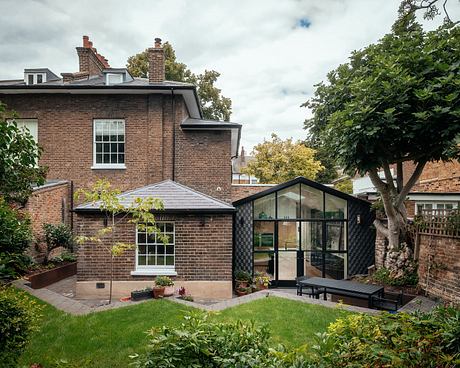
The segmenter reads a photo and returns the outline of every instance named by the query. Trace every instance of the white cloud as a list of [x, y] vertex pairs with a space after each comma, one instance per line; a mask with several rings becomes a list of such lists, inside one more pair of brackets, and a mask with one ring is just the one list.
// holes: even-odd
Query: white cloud
[[[361, 48], [375, 41], [388, 32], [396, 16], [399, 0], [298, 0], [216, 1], [210, 0], [194, 1], [176, 0], [136, 1], [106, 1], [102, 2], [86, 0], [60, 1], [26, 1], [1, 0], [0, 5], [0, 79], [21, 78], [23, 69], [29, 67], [48, 67], [56, 73], [78, 70], [78, 62], [74, 47], [81, 45], [82, 34], [88, 34], [101, 54], [108, 58], [111, 65], [117, 67], [124, 66], [128, 57], [152, 45], [154, 37], [159, 36], [174, 45], [178, 59], [184, 62], [196, 73], [211, 68], [222, 73], [219, 83], [224, 95], [233, 98], [233, 121], [244, 123], [242, 141], [247, 150], [274, 132], [283, 137], [305, 138], [303, 122], [310, 112], [299, 106], [312, 95], [314, 84], [324, 80], [327, 72], [346, 60], [352, 50]], [[311, 23], [309, 28], [298, 28], [299, 19], [308, 19]]]

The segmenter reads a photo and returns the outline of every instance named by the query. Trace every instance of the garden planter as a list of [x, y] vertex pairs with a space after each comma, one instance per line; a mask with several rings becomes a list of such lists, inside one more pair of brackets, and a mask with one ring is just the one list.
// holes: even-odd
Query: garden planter
[[258, 284], [256, 289], [259, 291], [261, 290], [265, 290], [268, 289], [268, 286], [267, 286], [263, 284]]
[[248, 281], [239, 280], [235, 280], [236, 284], [236, 287], [239, 288], [247, 288], [248, 286]]
[[167, 286], [169, 287], [165, 287], [164, 294], [165, 297], [169, 297], [174, 295], [174, 286]]
[[153, 297], [152, 290], [142, 290], [138, 291], [132, 291], [131, 294], [131, 300], [135, 301], [149, 299]]
[[244, 290], [242, 290], [236, 289], [235, 291], [238, 296], [243, 296], [248, 294], [248, 291]]
[[77, 272], [77, 262], [73, 262], [58, 267], [35, 274], [29, 276], [28, 279], [31, 284], [31, 288], [36, 289], [42, 288], [64, 279], [71, 276], [75, 275]]
[[164, 297], [165, 287], [154, 287], [153, 290], [153, 295], [155, 299], [158, 299]]

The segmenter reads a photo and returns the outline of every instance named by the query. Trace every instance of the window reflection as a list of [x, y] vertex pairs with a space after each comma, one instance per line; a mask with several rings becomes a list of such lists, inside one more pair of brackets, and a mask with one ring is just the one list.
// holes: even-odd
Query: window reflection
[[322, 250], [322, 222], [301, 222], [301, 240], [302, 250]]
[[254, 221], [254, 250], [274, 250], [275, 230], [275, 223], [271, 221]]
[[346, 222], [326, 222], [326, 250], [341, 251], [346, 250]]
[[325, 198], [325, 219], [347, 219], [347, 201], [341, 198], [330, 195], [326, 193]]
[[299, 243], [299, 233], [298, 229], [299, 225], [299, 222], [291, 221], [292, 222], [286, 221], [278, 221], [278, 250], [297, 250]]
[[278, 219], [297, 219], [300, 215], [300, 189], [299, 185], [296, 185], [279, 191], [277, 200], [278, 204]]
[[254, 253], [254, 273], [259, 272], [268, 274], [271, 280], [272, 278], [272, 281], [275, 277], [275, 257], [273, 252], [268, 252], [264, 253], [256, 252], [258, 253]]
[[301, 218], [306, 219], [323, 218], [323, 192], [317, 189], [308, 186], [302, 183], [301, 188]]
[[271, 194], [255, 200], [253, 204], [254, 204], [254, 219], [275, 219], [275, 193]]

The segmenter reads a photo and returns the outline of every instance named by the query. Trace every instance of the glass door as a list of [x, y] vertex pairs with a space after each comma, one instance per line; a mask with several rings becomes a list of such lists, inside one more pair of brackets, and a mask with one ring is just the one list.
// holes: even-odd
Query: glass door
[[303, 272], [299, 267], [299, 262], [302, 257], [300, 250], [300, 222], [296, 221], [278, 221], [277, 241], [277, 257], [278, 265], [277, 284], [280, 286], [290, 286], [295, 283], [295, 279]]

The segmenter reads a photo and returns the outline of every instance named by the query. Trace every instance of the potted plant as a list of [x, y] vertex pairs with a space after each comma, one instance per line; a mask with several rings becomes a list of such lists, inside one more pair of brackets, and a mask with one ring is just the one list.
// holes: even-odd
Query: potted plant
[[248, 294], [251, 293], [252, 289], [251, 287], [237, 287], [235, 291], [238, 296], [243, 296]]
[[139, 290], [135, 290], [131, 292], [131, 300], [135, 301], [152, 298], [152, 288], [148, 287], [144, 288], [146, 289]]
[[190, 301], [193, 302], [194, 300], [194, 299], [191, 295], [187, 293], [185, 288], [183, 287], [182, 287], [178, 289], [179, 298], [186, 301]]
[[268, 288], [270, 284], [270, 278], [267, 273], [257, 272], [255, 275], [254, 281], [256, 289], [257, 290], [264, 290]]
[[174, 281], [172, 279], [168, 278], [169, 280], [169, 284], [165, 286], [164, 296], [167, 297], [173, 296], [174, 294]]
[[155, 299], [162, 298], [164, 295], [165, 289], [167, 286], [171, 286], [172, 281], [169, 277], [165, 276], [157, 276], [155, 280], [155, 284], [153, 288], [153, 295]]
[[248, 272], [240, 270], [239, 270], [235, 272], [235, 275], [236, 289], [241, 288], [247, 288], [252, 281], [252, 277], [251, 276]]

